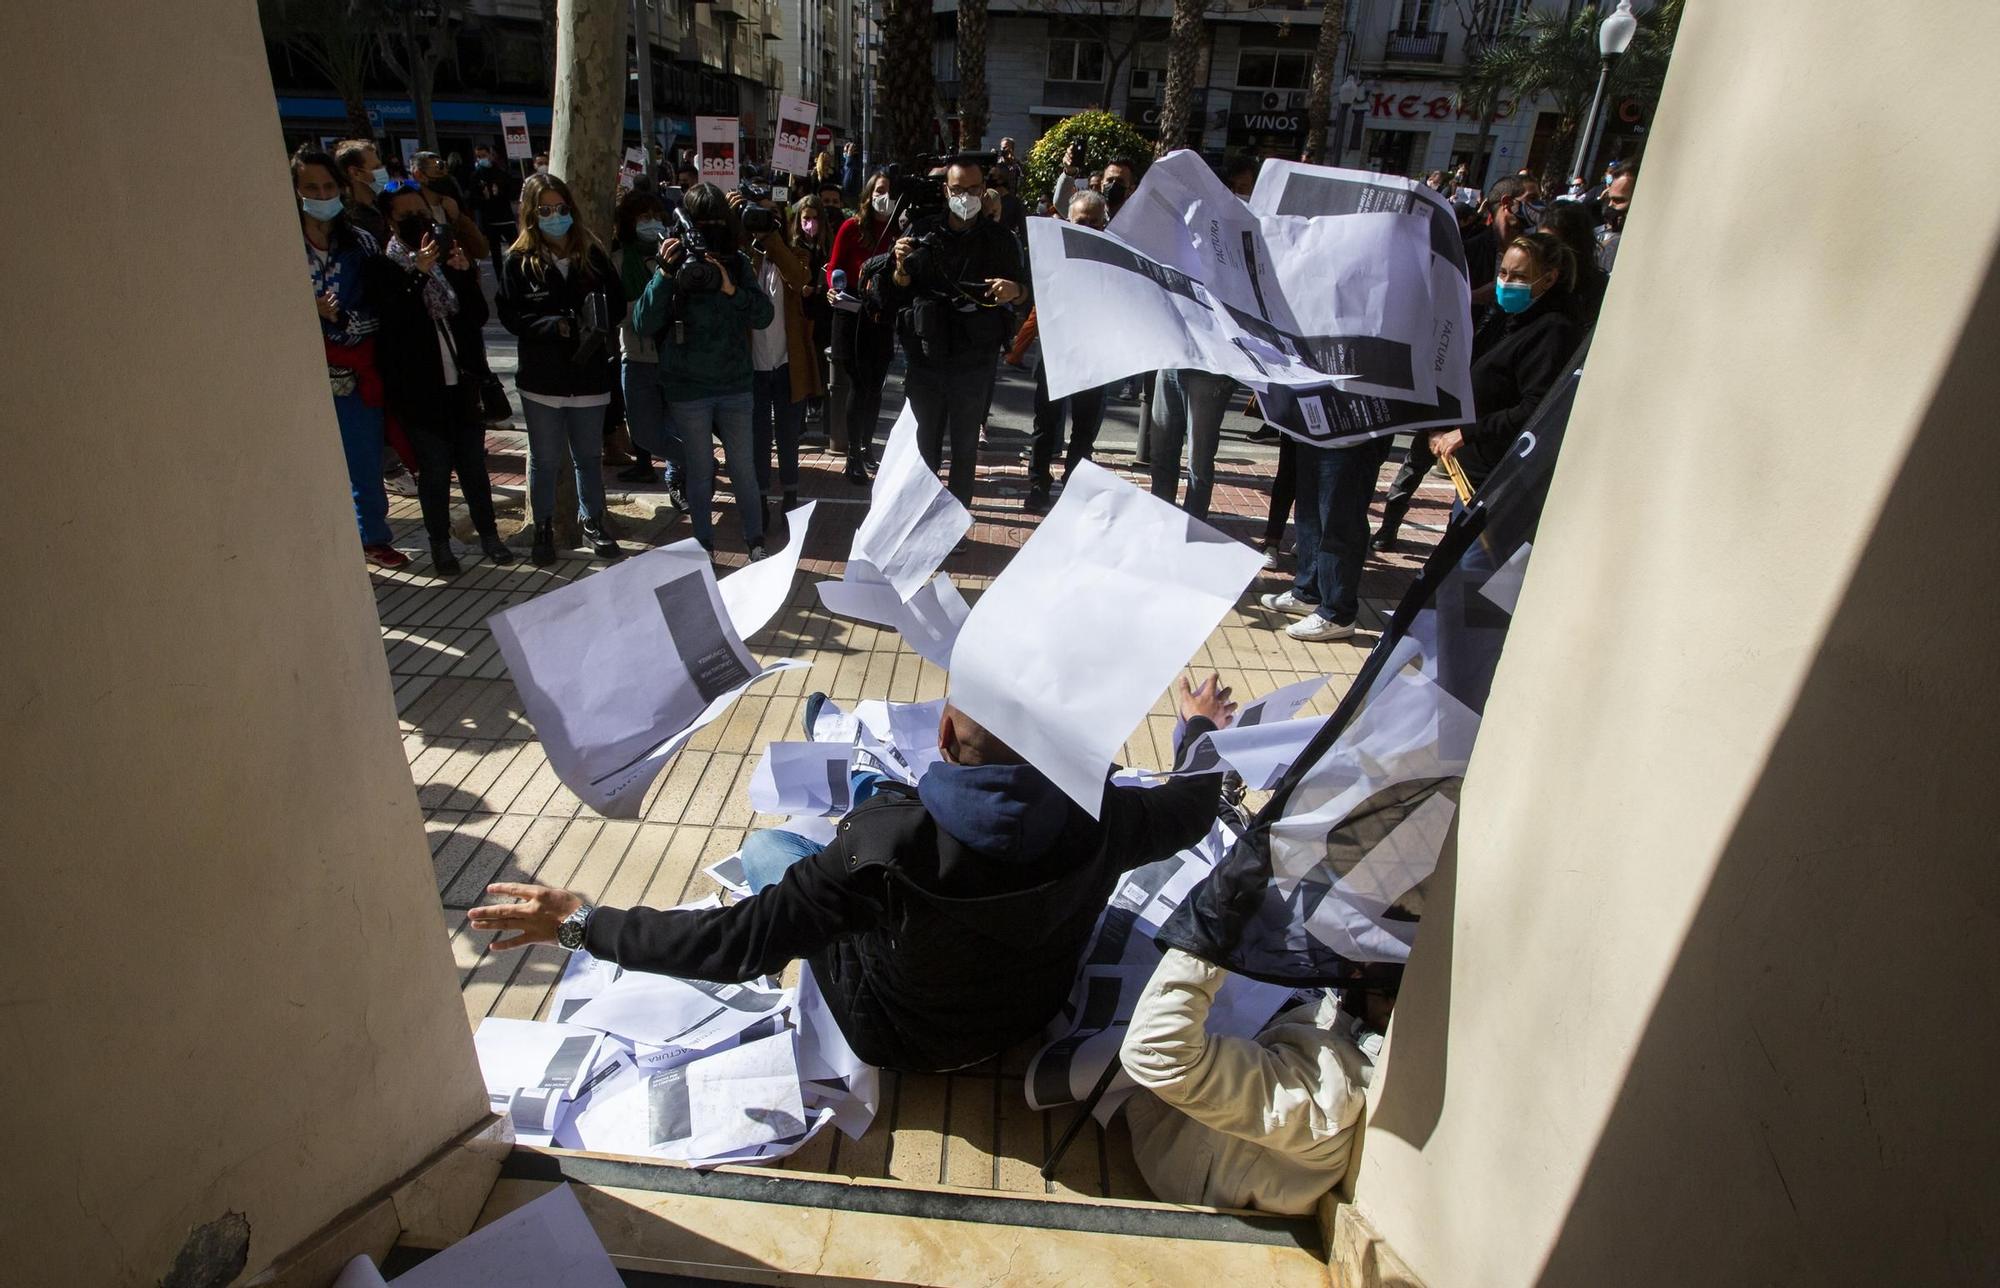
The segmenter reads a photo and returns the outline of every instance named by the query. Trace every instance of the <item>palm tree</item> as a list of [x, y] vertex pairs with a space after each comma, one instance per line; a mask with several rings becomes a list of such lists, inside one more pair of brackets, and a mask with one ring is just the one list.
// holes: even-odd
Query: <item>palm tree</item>
[[1308, 120], [1303, 158], [1315, 164], [1326, 164], [1328, 127], [1332, 104], [1336, 55], [1344, 22], [1345, 0], [1323, 0], [1321, 22], [1311, 64], [1307, 104]]
[[935, 86], [933, 72], [934, 26], [931, 0], [886, 0], [879, 79], [878, 100], [887, 104], [887, 156], [900, 161], [926, 154], [932, 150]]
[[959, 80], [960, 147], [974, 151], [981, 147], [988, 123], [989, 101], [986, 80], [986, 57], [988, 22], [988, 0], [959, 0], [957, 12], [956, 66]]
[[1205, 0], [1174, 0], [1169, 37], [1165, 84], [1161, 94], [1156, 155], [1163, 155], [1185, 144], [1207, 33], [1204, 17]]
[[303, 59], [325, 77], [344, 104], [350, 137], [371, 138], [373, 133], [365, 102], [366, 77], [376, 53], [372, 23], [378, 18], [373, 0], [259, 0], [259, 14], [266, 37]]
[[[1541, 10], [1525, 12], [1480, 52], [1466, 83], [1465, 98], [1474, 103], [1495, 101], [1509, 87], [1522, 101], [1546, 92], [1562, 117], [1545, 170], [1566, 165], [1573, 153], [1596, 87], [1601, 62], [1596, 36], [1601, 17], [1598, 5], [1586, 5], [1571, 14]], [[1618, 96], [1656, 102], [1681, 16], [1683, 0], [1665, 0], [1656, 8], [1639, 15], [1638, 31], [1626, 54], [1618, 61], [1612, 82]]]

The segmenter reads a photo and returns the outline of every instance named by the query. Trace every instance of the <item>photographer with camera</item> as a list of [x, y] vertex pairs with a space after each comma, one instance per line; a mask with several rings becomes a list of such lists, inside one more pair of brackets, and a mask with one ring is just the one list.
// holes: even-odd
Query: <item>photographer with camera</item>
[[[775, 311], [742, 249], [743, 223], [720, 188], [702, 182], [687, 190], [680, 207], [674, 210], [658, 254], [658, 266], [633, 312], [633, 327], [657, 343], [659, 384], [670, 418], [683, 446], [685, 491], [695, 538], [705, 550], [713, 549], [714, 442], [720, 437], [750, 559], [764, 558], [764, 534], [752, 436], [752, 384], [751, 333], [770, 325]], [[756, 224], [777, 222], [769, 211]]]
[[575, 220], [575, 206], [568, 186], [558, 177], [536, 174], [524, 182], [519, 213], [520, 232], [504, 260], [498, 309], [504, 327], [519, 338], [516, 386], [522, 402], [529, 440], [529, 489], [535, 533], [530, 559], [540, 567], [556, 560], [553, 525], [558, 473], [568, 457], [574, 464], [584, 536], [597, 556], [616, 559], [621, 553], [609, 526], [602, 467], [604, 417], [617, 375], [612, 359], [613, 332], [624, 313], [625, 299], [616, 268], [597, 238]]
[[[932, 470], [939, 466], [947, 433], [952, 447], [948, 489], [969, 508], [973, 497], [980, 427], [986, 413], [998, 355], [1015, 329], [1010, 306], [1025, 297], [1020, 249], [1013, 236], [983, 213], [988, 191], [980, 158], [963, 155], [949, 159], [943, 179], [943, 212], [919, 214], [893, 247], [893, 271], [875, 278], [875, 289], [886, 311], [900, 311], [898, 334], [909, 362], [904, 387], [916, 421], [919, 451]], [[919, 200], [935, 197], [934, 180], [908, 180], [906, 193]]]
[[389, 411], [401, 422], [416, 453], [418, 495], [436, 574], [450, 577], [463, 570], [451, 547], [450, 488], [454, 470], [485, 555], [496, 565], [512, 564], [514, 557], [499, 537], [485, 460], [485, 437], [479, 414], [477, 385], [485, 366], [478, 335], [488, 313], [470, 248], [434, 217], [417, 182], [396, 179], [381, 194], [383, 212], [393, 233], [382, 254], [402, 272], [383, 275], [377, 294], [377, 359]]

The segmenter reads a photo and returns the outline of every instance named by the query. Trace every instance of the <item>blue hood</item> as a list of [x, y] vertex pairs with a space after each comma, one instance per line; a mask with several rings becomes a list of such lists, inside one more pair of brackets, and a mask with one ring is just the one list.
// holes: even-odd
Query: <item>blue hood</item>
[[968, 767], [941, 762], [931, 765], [918, 786], [919, 797], [936, 824], [959, 843], [983, 855], [1000, 859], [1033, 860], [1047, 856], [1068, 823], [1069, 799], [1047, 778], [1027, 765], [1000, 765]]

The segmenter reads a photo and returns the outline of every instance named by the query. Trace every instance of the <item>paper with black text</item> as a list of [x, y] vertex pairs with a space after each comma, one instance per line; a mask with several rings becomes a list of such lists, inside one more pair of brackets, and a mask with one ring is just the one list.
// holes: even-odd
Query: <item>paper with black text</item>
[[571, 1016], [570, 1025], [600, 1030], [631, 1041], [658, 1046], [705, 1047], [736, 1034], [779, 1011], [790, 998], [784, 990], [767, 990], [748, 984], [722, 984], [682, 979], [639, 971], [626, 971], [612, 984]]
[[953, 650], [949, 699], [1044, 774], [1093, 817], [1099, 814], [1107, 774], [1122, 745], [1261, 569], [1259, 553], [1088, 461], [1073, 470], [1061, 498], [974, 607]]
[[770, 743], [754, 768], [748, 790], [750, 804], [758, 813], [780, 815], [816, 815], [843, 814], [851, 807], [850, 769], [851, 745], [810, 741]]
[[[1232, 733], [1243, 729], [1277, 721], [1288, 721], [1326, 685], [1331, 676], [1323, 674], [1288, 684], [1242, 704], [1225, 732]], [[1181, 774], [1210, 772], [1216, 767], [1213, 752], [1197, 756], [1192, 747], [1180, 757], [1174, 769]], [[1185, 722], [1177, 716], [1172, 745], [1179, 747], [1185, 732]]]
[[847, 581], [887, 581], [905, 601], [918, 594], [971, 526], [971, 515], [943, 485], [918, 451], [915, 414], [906, 403], [885, 445], [869, 496], [869, 509], [852, 541]]
[[753, 683], [787, 664], [760, 670], [732, 625], [707, 556], [689, 541], [638, 556], [493, 615], [487, 622], [557, 776], [584, 802], [607, 816], [635, 817], [653, 778], [690, 732], [719, 715]]

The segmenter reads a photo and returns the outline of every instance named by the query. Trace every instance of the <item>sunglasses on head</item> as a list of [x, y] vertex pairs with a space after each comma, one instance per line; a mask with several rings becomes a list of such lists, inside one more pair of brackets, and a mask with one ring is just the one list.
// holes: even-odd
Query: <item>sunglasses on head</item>
[[391, 179], [382, 190], [383, 195], [393, 195], [406, 192], [420, 193], [424, 191], [422, 184], [414, 179]]

